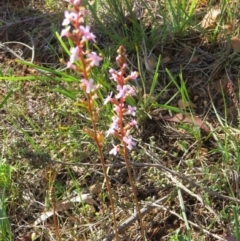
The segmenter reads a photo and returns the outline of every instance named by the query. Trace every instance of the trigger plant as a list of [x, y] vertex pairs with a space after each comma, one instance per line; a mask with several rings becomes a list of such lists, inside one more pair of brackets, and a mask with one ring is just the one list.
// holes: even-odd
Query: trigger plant
[[136, 107], [126, 104], [127, 97], [135, 95], [135, 89], [128, 83], [132, 80], [135, 80], [138, 76], [137, 72], [132, 72], [127, 76], [127, 60], [126, 53], [124, 47], [120, 46], [117, 51], [118, 55], [116, 59], [117, 65], [118, 63], [119, 70], [110, 69], [111, 78], [116, 82], [117, 90], [115, 96], [112, 96], [112, 93], [106, 98], [105, 103], [111, 102], [113, 104], [114, 114], [112, 118], [112, 123], [107, 133], [107, 136], [110, 135], [114, 136], [119, 142], [117, 145], [113, 144], [113, 147], [109, 154], [117, 155], [118, 153], [123, 156], [127, 169], [129, 180], [132, 190], [138, 214], [142, 237], [145, 241], [145, 234], [141, 215], [140, 206], [138, 200], [135, 186], [131, 172], [131, 169], [128, 157], [129, 151], [131, 151], [136, 144], [131, 134], [131, 129], [137, 126], [137, 122], [134, 118], [136, 115]]
[[117, 227], [113, 197], [111, 189], [109, 177], [108, 176], [102, 149], [103, 142], [104, 140], [104, 136], [102, 132], [97, 130], [97, 122], [99, 113], [99, 109], [97, 108], [95, 100], [98, 98], [97, 91], [100, 87], [91, 77], [91, 71], [94, 66], [98, 66], [102, 58], [94, 52], [90, 52], [88, 48], [90, 42], [96, 42], [96, 37], [90, 30], [90, 26], [85, 24], [85, 18], [87, 14], [87, 10], [81, 5], [81, 0], [68, 0], [72, 7], [71, 11], [65, 11], [65, 17], [62, 24], [65, 28], [61, 31], [61, 37], [66, 37], [73, 43], [73, 47], [70, 48], [70, 57], [69, 62], [65, 63], [67, 67], [72, 69], [80, 74], [80, 86], [84, 93], [84, 97], [80, 100], [81, 104], [89, 115], [91, 120], [91, 128], [86, 128], [85, 130], [88, 136], [94, 140], [99, 154], [104, 175], [106, 180], [106, 184], [109, 196], [113, 218], [114, 225], [115, 235], [116, 240], [118, 241], [118, 236]]

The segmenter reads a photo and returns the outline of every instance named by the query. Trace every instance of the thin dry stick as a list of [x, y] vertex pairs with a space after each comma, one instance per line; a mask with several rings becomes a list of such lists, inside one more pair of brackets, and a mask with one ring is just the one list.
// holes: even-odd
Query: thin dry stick
[[15, 44], [24, 46], [28, 48], [32, 51], [32, 57], [30, 63], [33, 63], [35, 56], [35, 51], [34, 44], [32, 39], [31, 37], [31, 41], [33, 45], [32, 47], [28, 46], [28, 45], [21, 42], [14, 41], [8, 42], [0, 43], [0, 50], [1, 48], [4, 49], [6, 51], [10, 52], [12, 55], [19, 59], [23, 61], [27, 62], [29, 62], [25, 60], [18, 54], [12, 49], [7, 46], [7, 44]]
[[31, 47], [32, 52], [31, 63], [33, 63], [35, 58], [35, 46], [33, 37], [28, 33], [25, 31], [24, 32], [25, 34], [29, 36], [30, 39], [32, 44], [32, 49]]

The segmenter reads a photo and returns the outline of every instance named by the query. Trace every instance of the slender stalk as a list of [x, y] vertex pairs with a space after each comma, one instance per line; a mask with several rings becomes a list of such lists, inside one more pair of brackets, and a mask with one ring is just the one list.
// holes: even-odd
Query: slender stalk
[[[140, 207], [137, 196], [137, 194], [131, 171], [131, 168], [128, 159], [128, 152], [126, 144], [123, 139], [124, 135], [125, 137], [125, 132], [123, 124], [123, 114], [124, 98], [122, 97], [120, 98], [119, 111], [119, 124], [121, 135], [121, 142], [123, 145], [123, 156], [125, 161], [129, 179], [130, 184], [134, 195], [134, 199], [136, 206], [139, 219], [140, 226], [141, 230], [141, 234], [144, 241], [145, 239], [145, 232], [141, 214]], [[124, 75], [124, 70], [125, 69], [121, 68], [121, 74], [119, 78], [120, 81], [118, 82], [123, 85], [124, 85], [124, 78], [123, 73]]]
[[125, 73], [127, 69], [127, 57], [125, 49], [123, 46], [120, 46], [117, 51], [118, 55], [116, 58], [120, 71], [112, 69], [109, 71], [112, 76], [112, 78], [117, 84], [117, 89], [118, 93], [113, 98], [111, 93], [105, 101], [106, 104], [109, 100], [114, 105], [114, 109], [115, 113], [113, 118], [113, 122], [108, 130], [108, 134], [112, 134], [116, 138], [120, 140], [120, 144], [116, 145], [113, 145], [113, 149], [108, 153], [115, 155], [119, 153], [123, 156], [125, 161], [128, 174], [129, 180], [134, 196], [134, 201], [136, 205], [141, 231], [142, 238], [145, 240], [145, 232], [141, 214], [140, 207], [138, 200], [135, 186], [131, 172], [131, 168], [128, 159], [128, 153], [136, 144], [131, 136], [130, 131], [133, 127], [137, 125], [137, 121], [132, 118], [125, 119], [125, 115], [136, 116], [136, 107], [126, 105], [125, 101], [128, 96], [135, 95], [135, 90], [128, 83], [128, 81], [136, 79], [138, 75], [137, 72], [133, 72], [125, 77]]
[[140, 226], [141, 230], [141, 234], [144, 241], [145, 239], [145, 232], [143, 223], [142, 218], [140, 206], [138, 202], [137, 194], [135, 186], [131, 172], [131, 168], [129, 163], [127, 154], [128, 152], [127, 148], [125, 143], [123, 142], [124, 143], [123, 148], [124, 146], [124, 158], [126, 165], [127, 170], [130, 184], [132, 189], [133, 195], [134, 193], [134, 198], [136, 206], [139, 219]]
[[107, 170], [101, 147], [98, 143], [96, 143], [98, 150], [100, 158], [101, 163], [102, 165], [102, 169], [106, 180], [106, 184], [109, 195], [110, 203], [111, 203], [111, 207], [113, 218], [115, 234], [116, 241], [118, 241], [118, 229], [116, 220], [115, 207], [112, 193], [110, 184], [110, 180], [107, 173]]
[[84, 19], [87, 15], [87, 11], [82, 6], [81, 0], [67, 0], [72, 6], [72, 12], [66, 11], [64, 12], [65, 17], [62, 24], [66, 28], [62, 30], [61, 35], [63, 37], [65, 36], [71, 40], [75, 47], [71, 47], [70, 52], [70, 59], [66, 64], [68, 68], [71, 68], [77, 72], [81, 73], [80, 86], [84, 92], [86, 100], [82, 101], [88, 112], [90, 116], [92, 125], [92, 130], [86, 128], [87, 134], [94, 140], [97, 147], [101, 162], [102, 168], [106, 181], [107, 188], [109, 196], [113, 218], [116, 241], [118, 241], [118, 232], [116, 219], [115, 212], [114, 202], [110, 184], [110, 180], [108, 176], [104, 158], [102, 150], [102, 145], [104, 137], [102, 133], [97, 130], [96, 123], [98, 114], [98, 110], [95, 106], [95, 100], [97, 97], [97, 90], [100, 86], [94, 84], [94, 81], [91, 77], [90, 73], [93, 66], [98, 66], [102, 58], [94, 52], [89, 52], [88, 45], [89, 41], [96, 42], [96, 37], [90, 30], [90, 26], [88, 25], [84, 26]]
[[[108, 177], [105, 161], [103, 154], [101, 145], [98, 139], [98, 134], [95, 121], [94, 122], [94, 117], [92, 112], [92, 108], [89, 108], [89, 113], [91, 117], [92, 125], [93, 126], [94, 138], [98, 151], [101, 163], [104, 176], [106, 180], [106, 184], [109, 196], [111, 207], [113, 218], [115, 234], [116, 241], [118, 241], [118, 230], [117, 225], [115, 212], [115, 208], [112, 191], [111, 189], [109, 175]], [[91, 105], [91, 100], [90, 102], [91, 97], [91, 95], [89, 99], [88, 97], [90, 107]]]

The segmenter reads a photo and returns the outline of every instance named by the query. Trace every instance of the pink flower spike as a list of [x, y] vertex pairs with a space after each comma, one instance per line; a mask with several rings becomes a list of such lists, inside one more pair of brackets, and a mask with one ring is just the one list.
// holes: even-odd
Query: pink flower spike
[[87, 79], [82, 79], [81, 82], [84, 86], [85, 84], [86, 93], [88, 94], [92, 91], [96, 90], [97, 87], [94, 85], [93, 84], [94, 80], [93, 79], [85, 80]]
[[87, 27], [81, 26], [79, 28], [83, 36], [82, 37], [83, 40], [86, 41], [91, 40], [96, 43], [96, 39], [95, 41], [96, 36], [92, 33], [90, 31], [90, 26], [85, 26]]
[[136, 115], [136, 107], [131, 107], [133, 106], [128, 105], [128, 108], [126, 113], [131, 115], [134, 116]]
[[112, 97], [112, 93], [111, 91], [109, 95], [108, 95], [104, 101], [104, 105], [105, 105], [109, 102], [111, 101]]
[[87, 55], [90, 60], [91, 60], [90, 65], [93, 66], [99, 66], [99, 62], [103, 59], [102, 58], [98, 56], [95, 52], [91, 52], [91, 53]]
[[113, 148], [112, 149], [109, 153], [109, 154], [114, 155], [116, 156], [118, 152], [118, 146], [113, 144]]

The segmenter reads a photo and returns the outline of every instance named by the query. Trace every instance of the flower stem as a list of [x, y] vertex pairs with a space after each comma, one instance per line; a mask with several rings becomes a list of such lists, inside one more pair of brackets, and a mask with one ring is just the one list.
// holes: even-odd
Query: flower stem
[[128, 159], [128, 151], [125, 143], [123, 142], [124, 143], [123, 148], [124, 146], [124, 158], [126, 165], [127, 170], [130, 184], [132, 189], [132, 191], [134, 195], [134, 200], [136, 205], [139, 221], [141, 230], [141, 234], [144, 241], [145, 239], [145, 232], [141, 214], [140, 207], [137, 196], [137, 194], [134, 181], [132, 176], [131, 169]]
[[96, 125], [92, 111], [91, 98], [92, 97], [88, 95], [88, 102], [89, 108], [88, 108], [92, 123], [93, 130], [94, 134], [94, 140], [96, 144], [98, 151], [105, 179], [106, 179], [106, 184], [109, 196], [110, 203], [111, 205], [111, 209], [113, 217], [113, 221], [114, 225], [115, 235], [116, 241], [117, 241], [119, 240], [118, 235], [118, 229], [116, 220], [115, 207], [113, 196], [110, 183], [110, 179], [108, 175], [104, 157], [103, 154], [101, 143], [99, 141], [97, 135], [97, 130]]
[[[140, 210], [140, 206], [138, 201], [137, 194], [131, 171], [131, 168], [128, 159], [128, 151], [127, 146], [123, 139], [123, 138], [125, 135], [125, 131], [123, 125], [123, 111], [124, 101], [124, 97], [122, 97], [120, 98], [119, 107], [119, 113], [118, 111], [119, 119], [119, 124], [121, 135], [121, 141], [123, 145], [123, 154], [126, 165], [127, 170], [130, 184], [134, 195], [134, 200], [136, 204], [137, 212], [138, 214], [141, 231], [141, 234], [144, 241], [145, 239], [145, 234], [144, 227]], [[119, 84], [123, 86], [124, 86], [124, 68], [121, 68], [121, 74], [119, 77]]]

